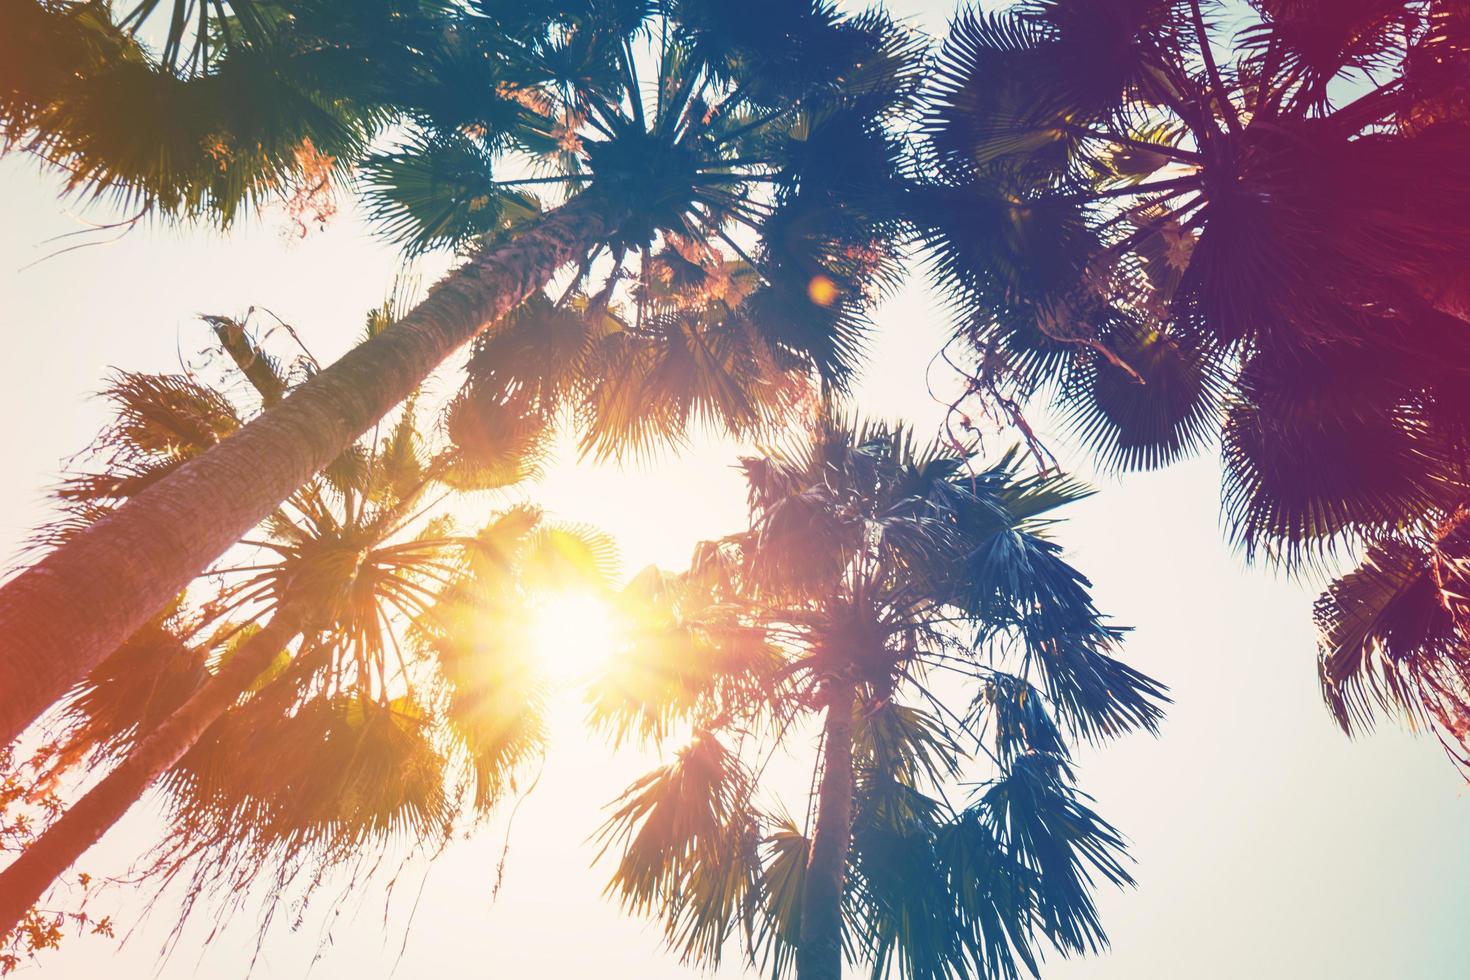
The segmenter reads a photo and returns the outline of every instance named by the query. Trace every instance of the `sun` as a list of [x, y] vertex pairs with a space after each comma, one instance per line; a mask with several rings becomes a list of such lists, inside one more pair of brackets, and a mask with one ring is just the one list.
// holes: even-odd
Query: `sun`
[[533, 652], [542, 669], [550, 679], [565, 684], [586, 680], [604, 666], [616, 651], [618, 632], [611, 605], [597, 595], [579, 591], [553, 593], [539, 600], [534, 610], [531, 627], [531, 643]]

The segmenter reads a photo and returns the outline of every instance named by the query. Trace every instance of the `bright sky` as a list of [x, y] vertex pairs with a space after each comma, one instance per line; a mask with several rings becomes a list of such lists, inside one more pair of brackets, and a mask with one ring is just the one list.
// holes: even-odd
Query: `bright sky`
[[[1060, 534], [1073, 559], [1095, 582], [1100, 608], [1135, 628], [1124, 652], [1129, 661], [1170, 685], [1176, 702], [1160, 738], [1132, 737], [1082, 757], [1081, 778], [1103, 814], [1132, 838], [1138, 889], [1100, 895], [1114, 950], [1103, 958], [1049, 963], [1045, 977], [1099, 980], [1306, 978], [1429, 980], [1463, 975], [1470, 958], [1470, 808], [1464, 784], [1431, 741], [1391, 729], [1354, 743], [1337, 733], [1318, 698], [1309, 604], [1314, 591], [1244, 567], [1218, 536], [1216, 463], [1204, 458], [1162, 473], [1101, 481], [1104, 493], [1076, 507]], [[169, 371], [206, 344], [196, 312], [240, 314], [252, 304], [270, 308], [296, 326], [323, 361], [339, 354], [359, 332], [364, 311], [382, 300], [400, 265], [348, 208], [325, 232], [286, 242], [279, 213], [224, 236], [154, 227], [16, 271], [53, 248], [42, 240], [82, 227], [55, 197], [56, 183], [16, 159], [0, 161], [0, 292], [8, 322], [0, 432], [0, 551], [9, 552], [44, 513], [40, 499], [64, 456], [86, 444], [103, 418], [94, 393], [108, 367]], [[447, 854], [429, 871], [396, 973], [392, 973], [423, 868], [404, 875], [385, 924], [381, 890], [369, 890], [355, 919], [350, 904], [312, 975], [355, 978], [473, 976], [669, 980], [697, 975], [660, 950], [656, 929], [624, 916], [600, 896], [606, 869], [588, 870], [599, 808], [656, 761], [633, 751], [614, 755], [582, 732], [570, 705], [560, 712], [543, 778], [516, 815], [501, 895], [490, 897], [506, 833], [506, 814]], [[627, 568], [683, 564], [694, 541], [735, 529], [743, 519], [743, 488], [731, 468], [737, 447], [703, 442], [684, 455], [635, 469], [589, 468], [568, 457], [555, 467], [536, 496], [560, 517], [592, 523], [620, 538]], [[120, 953], [105, 939], [72, 941], [42, 964], [47, 978], [244, 977], [254, 934], [245, 920], [198, 955], [209, 917], [202, 915], [160, 972], [155, 952], [171, 924], [171, 909], [161, 906]], [[925, 392], [924, 370], [944, 331], [944, 315], [935, 298], [918, 283], [885, 305], [857, 402], [870, 415], [906, 417], [930, 432], [942, 413]], [[155, 814], [141, 806], [85, 862], [96, 872], [118, 872], [154, 838]], [[275, 934], [253, 975], [288, 979], [305, 975], [317, 945], [318, 919], [298, 935]], [[949, 5], [911, 0], [891, 5], [937, 32]]]

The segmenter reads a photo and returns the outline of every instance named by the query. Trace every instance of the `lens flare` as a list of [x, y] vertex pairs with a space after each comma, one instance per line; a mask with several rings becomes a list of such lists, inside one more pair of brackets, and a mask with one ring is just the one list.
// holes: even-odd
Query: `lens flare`
[[808, 285], [808, 295], [812, 302], [823, 307], [832, 305], [838, 299], [838, 288], [831, 278], [823, 275], [817, 275], [811, 279]]

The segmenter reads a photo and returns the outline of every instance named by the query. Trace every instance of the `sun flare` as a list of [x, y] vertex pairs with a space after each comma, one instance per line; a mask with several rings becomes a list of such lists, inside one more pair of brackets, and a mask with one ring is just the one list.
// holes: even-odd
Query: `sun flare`
[[549, 595], [537, 603], [532, 622], [531, 641], [534, 655], [548, 676], [559, 683], [571, 683], [587, 679], [609, 660], [617, 647], [617, 628], [612, 609], [604, 599], [586, 592], [564, 592]]

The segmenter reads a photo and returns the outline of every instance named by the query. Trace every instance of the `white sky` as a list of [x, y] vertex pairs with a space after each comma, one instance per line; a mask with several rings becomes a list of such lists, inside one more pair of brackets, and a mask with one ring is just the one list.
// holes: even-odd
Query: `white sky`
[[[1248, 568], [1221, 541], [1217, 525], [1218, 468], [1205, 458], [1160, 473], [1099, 482], [1105, 492], [1075, 507], [1058, 536], [1095, 584], [1100, 608], [1134, 629], [1123, 655], [1171, 686], [1175, 702], [1160, 739], [1136, 736], [1082, 756], [1082, 785], [1132, 841], [1139, 888], [1099, 898], [1114, 950], [1103, 958], [1049, 962], [1045, 977], [1098, 980], [1310, 978], [1430, 980], [1465, 975], [1470, 956], [1470, 810], [1463, 783], [1432, 742], [1391, 729], [1354, 743], [1337, 733], [1318, 696], [1309, 605], [1314, 591]], [[20, 160], [0, 160], [0, 284], [6, 344], [0, 396], [0, 552], [8, 553], [44, 513], [40, 499], [65, 456], [86, 444], [103, 418], [94, 393], [108, 367], [168, 371], [206, 343], [196, 312], [242, 313], [251, 304], [268, 307], [295, 325], [324, 361], [346, 349], [399, 270], [397, 257], [346, 210], [325, 232], [287, 243], [273, 214], [229, 235], [141, 227], [114, 245], [87, 248], [17, 271], [50, 249], [42, 240], [81, 227], [55, 199], [57, 184]], [[492, 905], [490, 891], [505, 834], [504, 817], [447, 853], [429, 873], [396, 975], [407, 980], [456, 976], [669, 980], [697, 975], [660, 950], [656, 929], [626, 917], [600, 896], [606, 869], [588, 870], [599, 809], [654, 760], [631, 752], [614, 755], [583, 733], [569, 708], [559, 720], [544, 777], [516, 818], [502, 894]], [[628, 568], [681, 565], [694, 541], [738, 527], [745, 506], [731, 445], [701, 444], [690, 453], [639, 469], [591, 468], [566, 460], [552, 470], [537, 497], [561, 517], [594, 523], [620, 538]], [[885, 306], [857, 402], [870, 416], [904, 416], [930, 432], [941, 414], [924, 389], [923, 372], [944, 331], [944, 314], [918, 282]], [[253, 935], [248, 923], [226, 932], [198, 957], [205, 915], [160, 972], [155, 953], [171, 918], [165, 906], [121, 949], [103, 939], [72, 940], [41, 964], [46, 977], [244, 977]], [[339, 925], [313, 976], [389, 977], [418, 878], [408, 874], [385, 927], [380, 891], [365, 894], [362, 914]], [[154, 815], [143, 805], [84, 862], [93, 872], [117, 872], [154, 837]], [[273, 938], [254, 976], [286, 979], [307, 973], [320, 923], [309, 917], [307, 930]], [[938, 31], [947, 3], [892, 3]]]

